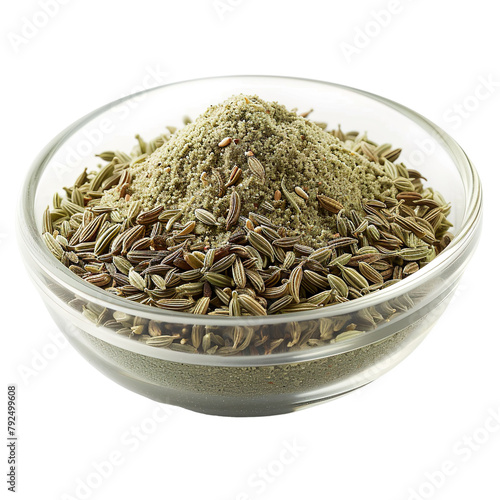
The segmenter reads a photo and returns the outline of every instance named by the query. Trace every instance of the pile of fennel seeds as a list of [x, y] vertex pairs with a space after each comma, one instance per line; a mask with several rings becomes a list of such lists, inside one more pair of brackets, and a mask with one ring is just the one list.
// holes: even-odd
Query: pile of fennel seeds
[[[72, 187], [65, 188], [65, 197], [55, 194], [52, 209], [45, 210], [43, 222], [44, 240], [54, 255], [81, 278], [116, 295], [159, 308], [196, 314], [225, 315], [261, 315], [310, 310], [353, 299], [395, 283], [418, 270], [444, 249], [451, 240], [447, 218], [450, 207], [435, 190], [423, 186], [421, 174], [395, 162], [401, 151], [384, 144], [379, 146], [358, 132], [324, 131], [324, 124], [309, 126], [331, 135], [344, 151], [348, 150], [391, 180], [392, 196], [384, 194], [377, 199], [361, 200], [361, 210], [347, 209], [337, 199], [315, 192], [316, 211], [329, 217], [336, 230], [321, 246], [308, 246], [305, 234], [297, 234], [296, 226], [285, 226], [277, 213], [292, 209], [300, 221], [303, 205], [311, 201], [306, 185], [287, 185], [285, 176], [269, 201], [265, 200], [254, 211], [242, 212], [242, 198], [237, 189], [247, 177], [255, 185], [265, 185], [269, 170], [250, 147], [241, 153], [248, 168], [233, 166], [223, 184], [215, 182], [214, 189], [230, 191], [228, 211], [222, 221], [207, 209], [190, 204], [182, 208], [159, 205], [145, 210], [129, 191], [133, 172], [178, 135], [165, 134], [147, 143], [138, 135], [138, 145], [130, 155], [120, 152], [106, 152], [99, 156], [108, 163], [95, 172], [83, 172]], [[167, 325], [124, 316], [76, 299], [72, 304], [93, 321], [152, 344], [187, 351], [225, 354], [248, 353], [267, 353], [342, 339], [372, 328], [392, 314], [411, 306], [410, 297], [407, 304], [397, 304], [389, 311], [370, 311], [369, 318], [345, 318], [333, 327], [304, 332], [300, 327], [283, 332], [280, 338], [251, 335], [242, 327], [225, 336], [196, 327], [189, 331], [172, 332]], [[224, 136], [212, 147], [222, 150], [238, 141], [238, 137]], [[207, 239], [204, 229], [222, 228], [218, 240]], [[111, 192], [113, 201], [124, 201], [119, 208], [102, 202]], [[200, 184], [209, 183], [209, 175], [201, 173]]]

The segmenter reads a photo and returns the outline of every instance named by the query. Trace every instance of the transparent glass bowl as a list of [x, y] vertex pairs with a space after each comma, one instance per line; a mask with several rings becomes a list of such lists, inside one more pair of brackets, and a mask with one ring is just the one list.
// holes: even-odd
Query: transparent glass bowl
[[[294, 78], [259, 76], [236, 76], [203, 79], [172, 84], [145, 91], [109, 104], [89, 114], [68, 127], [43, 150], [33, 164], [23, 189], [18, 218], [20, 249], [30, 274], [54, 320], [73, 346], [94, 366], [121, 385], [152, 399], [204, 413], [233, 416], [252, 416], [285, 413], [339, 396], [369, 383], [404, 359], [422, 340], [444, 310], [477, 243], [481, 219], [481, 186], [473, 165], [455, 141], [430, 121], [405, 107], [376, 95], [334, 84]], [[40, 238], [42, 214], [55, 192], [65, 185], [71, 185], [83, 168], [96, 166], [95, 154], [105, 150], [130, 151], [137, 131], [147, 138], [159, 135], [166, 125], [182, 125], [184, 115], [195, 117], [209, 106], [238, 93], [252, 94], [301, 110], [314, 109], [314, 120], [327, 122], [333, 129], [339, 122], [345, 130], [367, 131], [372, 140], [404, 148], [401, 159], [408, 167], [419, 169], [452, 205], [451, 219], [455, 238], [446, 250], [424, 268], [397, 284], [353, 301], [313, 311], [264, 317], [229, 317], [197, 316], [160, 310], [116, 297], [78, 278], [53, 257]], [[227, 337], [238, 324], [256, 335], [272, 335], [284, 329], [300, 328], [304, 337], [325, 339], [317, 347], [301, 346], [288, 352], [233, 357], [182, 352], [147, 345], [104, 326], [102, 321], [118, 311], [130, 316], [130, 321], [147, 326], [151, 320], [158, 322], [171, 332], [190, 332], [193, 327]], [[385, 318], [373, 324], [366, 322], [363, 333], [337, 342], [333, 341], [340, 324], [354, 320], [358, 324], [375, 311]], [[83, 314], [82, 305], [95, 314]]]

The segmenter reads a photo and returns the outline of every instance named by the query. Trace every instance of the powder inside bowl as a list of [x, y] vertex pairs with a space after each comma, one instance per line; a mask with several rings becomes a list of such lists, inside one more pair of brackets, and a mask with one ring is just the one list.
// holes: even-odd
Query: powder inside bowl
[[[131, 202], [140, 200], [143, 211], [159, 206], [181, 209], [184, 215], [180, 222], [191, 220], [193, 210], [199, 208], [207, 209], [222, 224], [199, 226], [199, 230], [211, 244], [225, 242], [229, 234], [224, 223], [233, 189], [237, 191], [241, 200], [241, 214], [246, 216], [250, 212], [269, 214], [262, 206], [263, 202], [272, 203], [275, 209], [272, 213], [272, 222], [287, 229], [289, 235], [300, 234], [305, 245], [319, 246], [331, 239], [337, 231], [335, 216], [319, 206], [317, 195], [325, 195], [339, 202], [347, 211], [352, 209], [362, 212], [361, 200], [396, 194], [393, 183], [377, 165], [361, 155], [350, 150], [333, 134], [324, 130], [315, 123], [275, 102], [267, 102], [257, 97], [238, 95], [211, 107], [194, 121], [176, 132], [172, 138], [142, 162], [131, 168], [130, 201], [125, 201], [118, 189], [109, 190], [102, 198], [102, 203], [126, 211]], [[249, 169], [249, 154], [261, 163], [265, 173], [265, 179], [261, 179]], [[221, 189], [221, 184], [227, 183], [235, 166], [241, 169], [241, 181], [230, 187]], [[283, 195], [282, 181], [298, 207], [292, 206]], [[296, 186], [308, 196], [307, 202], [294, 192]], [[218, 146], [227, 137], [228, 146]], [[275, 200], [275, 192], [280, 192], [281, 200]]]

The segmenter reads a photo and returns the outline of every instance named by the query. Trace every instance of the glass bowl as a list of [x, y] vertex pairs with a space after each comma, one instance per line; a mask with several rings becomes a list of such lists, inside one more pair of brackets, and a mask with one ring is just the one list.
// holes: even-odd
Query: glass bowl
[[[366, 92], [335, 84], [295, 78], [260, 76], [235, 76], [202, 79], [171, 84], [145, 91], [108, 104], [75, 122], [55, 138], [37, 157], [26, 179], [18, 212], [20, 249], [31, 277], [54, 320], [73, 346], [96, 368], [121, 385], [154, 400], [209, 414], [233, 416], [254, 416], [286, 413], [345, 394], [374, 380], [397, 364], [416, 348], [445, 309], [478, 241], [481, 218], [481, 190], [479, 178], [471, 162], [455, 141], [430, 121], [400, 104]], [[116, 297], [80, 279], [55, 259], [43, 243], [41, 236], [42, 213], [60, 187], [72, 184], [83, 168], [96, 166], [95, 154], [107, 150], [130, 151], [135, 133], [154, 138], [168, 125], [181, 125], [185, 116], [195, 117], [209, 106], [238, 93], [252, 94], [301, 110], [314, 109], [314, 120], [367, 132], [372, 140], [404, 148], [401, 159], [409, 168], [418, 168], [452, 205], [451, 219], [455, 237], [449, 246], [424, 268], [394, 285], [357, 299], [318, 310], [269, 316], [223, 317], [194, 315], [165, 311]], [[151, 321], [160, 324], [165, 331], [189, 334], [194, 329], [226, 338], [241, 326], [250, 340], [285, 330], [300, 329], [301, 341], [291, 350], [260, 355], [232, 356], [187, 352], [148, 345], [142, 340], [120, 334], [109, 320], [117, 314], [148, 330]], [[342, 324], [357, 323], [357, 333], [337, 337]]]

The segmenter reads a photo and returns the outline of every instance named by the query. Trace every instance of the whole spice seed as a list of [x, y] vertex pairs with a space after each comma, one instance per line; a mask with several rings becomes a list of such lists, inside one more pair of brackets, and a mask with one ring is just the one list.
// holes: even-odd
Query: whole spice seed
[[231, 195], [228, 215], [226, 221], [226, 230], [228, 230], [238, 222], [240, 215], [241, 205], [241, 201], [239, 195], [235, 190]]
[[283, 260], [283, 264], [282, 268], [287, 270], [291, 268], [294, 264], [296, 259], [296, 254], [292, 251], [287, 251]]
[[43, 214], [42, 227], [42, 232], [45, 233], [52, 233], [53, 231], [52, 221], [51, 216], [50, 208], [48, 205]]
[[269, 299], [275, 300], [280, 298], [288, 293], [289, 286], [288, 282], [287, 282], [279, 286], [266, 288], [265, 288], [260, 292], [260, 296], [264, 298]]
[[268, 257], [273, 261], [274, 259], [274, 255], [273, 248], [270, 242], [262, 236], [254, 231], [250, 231], [247, 236], [249, 243], [259, 252], [264, 255]]
[[68, 199], [63, 199], [61, 203], [61, 208], [65, 211], [67, 215], [73, 215], [84, 212], [84, 210], [83, 206], [78, 205], [72, 202]]
[[193, 254], [188, 253], [184, 255], [184, 260], [188, 263], [191, 268], [196, 269], [202, 268], [204, 266], [204, 262], [198, 257], [193, 253]]
[[168, 209], [164, 211], [158, 216], [158, 220], [161, 222], [167, 222], [173, 217], [181, 212], [181, 210], [177, 209]]
[[186, 299], [161, 299], [156, 302], [157, 306], [161, 308], [176, 311], [182, 311], [190, 308], [193, 304], [192, 300]]
[[330, 259], [330, 258], [332, 254], [332, 248], [327, 247], [323, 247], [315, 250], [308, 256], [308, 260], [314, 260], [320, 263], [322, 263]]
[[412, 274], [419, 270], [419, 266], [417, 262], [412, 262], [408, 264], [403, 268], [403, 274], [408, 275]]
[[78, 239], [79, 243], [87, 242], [94, 240], [106, 215], [107, 214], [103, 214], [98, 217], [94, 218], [89, 224], [84, 227], [80, 234]]
[[288, 285], [288, 289], [290, 294], [296, 303], [300, 302], [300, 289], [303, 277], [303, 269], [301, 265], [300, 265], [295, 268], [291, 272], [289, 281]]
[[227, 188], [237, 184], [240, 180], [242, 176], [242, 171], [240, 167], [235, 166], [232, 170], [229, 176], [228, 180], [225, 185], [226, 189]]
[[280, 239], [280, 237], [279, 233], [270, 227], [265, 226], [261, 226], [262, 234], [267, 239], [272, 243], [273, 242], [278, 239]]
[[285, 295], [274, 302], [268, 309], [268, 314], [274, 314], [286, 307], [294, 300], [292, 296], [290, 295]]
[[[233, 291], [232, 294], [229, 304], [229, 315], [232, 316], [241, 316], [241, 307], [240, 302], [237, 291]], [[235, 340], [235, 345], [233, 346], [236, 346], [239, 342]]]
[[330, 212], [334, 213], [338, 213], [343, 207], [343, 205], [337, 201], [327, 196], [323, 195], [317, 195], [317, 198], [319, 203], [321, 207]]
[[241, 295], [239, 298], [239, 302], [241, 303], [241, 307], [251, 314], [254, 315], [267, 315], [267, 311], [253, 298], [247, 295]]
[[348, 286], [344, 280], [339, 277], [335, 275], [329, 274], [327, 277], [330, 286], [332, 290], [334, 290], [341, 296], [347, 298], [349, 292], [348, 287]]
[[278, 227], [267, 217], [263, 215], [253, 212], [249, 212], [249, 217], [255, 225], [262, 225], [266, 226], [270, 229], [276, 230]]
[[199, 208], [194, 211], [194, 214], [197, 219], [205, 224], [210, 225], [217, 225], [217, 220], [213, 214], [208, 211], [204, 209]]
[[226, 287], [232, 287], [234, 283], [231, 277], [227, 276], [223, 274], [212, 272], [206, 272], [205, 277], [211, 285], [223, 288]]
[[47, 232], [42, 236], [45, 243], [48, 248], [56, 258], [60, 260], [63, 256], [64, 250], [60, 244], [53, 236], [53, 235]]
[[202, 294], [204, 284], [201, 282], [197, 282], [195, 283], [188, 283], [178, 286], [175, 290], [178, 296], [193, 296]]
[[302, 198], [307, 201], [309, 198], [309, 196], [301, 187], [297, 186], [294, 188], [296, 194]]
[[261, 205], [261, 208], [264, 210], [270, 211], [274, 211], [275, 209], [271, 202], [264, 200]]
[[193, 221], [189, 222], [188, 222], [178, 234], [177, 232], [177, 237], [181, 236], [185, 236], [189, 234], [195, 229], [196, 225], [197, 224]]
[[274, 246], [284, 248], [291, 248], [300, 241], [300, 236], [291, 236], [289, 237], [285, 237], [274, 240], [272, 243]]
[[245, 223], [245, 227], [250, 231], [254, 231], [255, 229], [254, 223], [249, 219], [246, 219]]
[[217, 196], [220, 198], [224, 196], [227, 190], [221, 174], [220, 172], [216, 170], [213, 174], [215, 178], [215, 182], [217, 189]]
[[393, 162], [397, 160], [400, 155], [402, 151], [400, 148], [397, 148], [383, 155], [383, 158], [388, 161]]
[[410, 261], [418, 261], [424, 259], [429, 255], [430, 251], [429, 247], [419, 247], [415, 248], [405, 248], [397, 252], [397, 256], [401, 257], [403, 260]]
[[218, 144], [218, 146], [222, 148], [227, 146], [232, 142], [232, 138], [230, 137], [225, 137], [225, 138], [221, 140]]
[[130, 269], [128, 277], [131, 285], [138, 289], [138, 290], [143, 291], [146, 285], [145, 282], [144, 278], [138, 273], [132, 269]]
[[110, 177], [113, 174], [115, 166], [118, 160], [114, 159], [104, 167], [98, 171], [98, 172], [94, 177], [90, 183], [88, 191], [93, 191], [98, 189], [106, 178]]
[[383, 283], [384, 281], [383, 276], [371, 266], [367, 262], [359, 261], [359, 271], [365, 278], [373, 283]]
[[317, 294], [310, 297], [307, 301], [308, 304], [323, 305], [327, 305], [331, 300], [334, 296], [334, 295], [331, 290], [325, 290], [325, 291], [317, 293]]
[[369, 284], [366, 280], [360, 273], [353, 269], [348, 267], [343, 266], [339, 266], [342, 275], [346, 282], [352, 286], [359, 289], [368, 288]]
[[219, 260], [211, 266], [210, 271], [216, 273], [220, 273], [231, 267], [236, 259], [236, 255], [234, 254], [230, 254], [226, 256]]
[[252, 155], [247, 157], [248, 166], [251, 173], [262, 183], [265, 181], [266, 177], [265, 170], [261, 163], [260, 162], [256, 157]]
[[145, 212], [143, 212], [138, 214], [136, 218], [136, 223], [145, 225], [153, 223], [157, 221], [159, 216], [165, 209], [161, 205], [153, 209]]
[[257, 292], [261, 293], [261, 295], [264, 291], [266, 287], [263, 279], [261, 275], [256, 271], [248, 269], [245, 269], [245, 274], [248, 279]]
[[97, 255], [101, 255], [107, 250], [118, 235], [122, 229], [120, 225], [114, 224], [109, 227], [97, 238], [94, 249], [94, 253]]
[[300, 214], [301, 210], [297, 203], [290, 192], [287, 189], [285, 185], [286, 180], [285, 175], [282, 179], [281, 184], [281, 189], [287, 200], [294, 209]]
[[304, 270], [303, 279], [308, 282], [312, 284], [320, 289], [326, 289], [328, 286], [328, 280], [323, 276], [314, 271], [308, 270]]
[[236, 257], [232, 265], [232, 273], [235, 283], [238, 288], [244, 288], [246, 285], [246, 278], [245, 269], [240, 258]]
[[99, 274], [94, 274], [85, 278], [84, 278], [87, 282], [99, 287], [102, 287], [107, 285], [111, 281], [111, 277], [107, 274], [106, 273], [103, 273]]
[[146, 344], [149, 345], [159, 347], [168, 347], [179, 337], [175, 336], [165, 335], [161, 335], [159, 336], [155, 336], [150, 338], [146, 340]]

